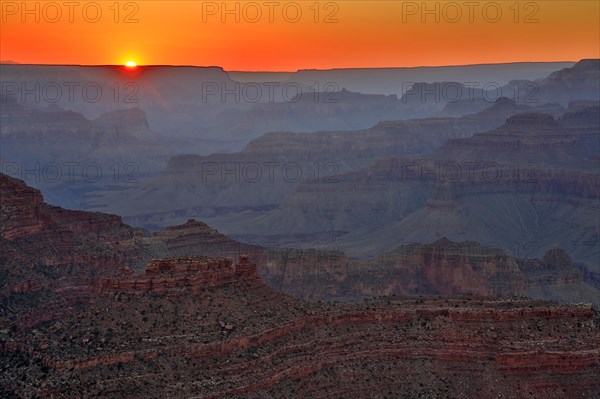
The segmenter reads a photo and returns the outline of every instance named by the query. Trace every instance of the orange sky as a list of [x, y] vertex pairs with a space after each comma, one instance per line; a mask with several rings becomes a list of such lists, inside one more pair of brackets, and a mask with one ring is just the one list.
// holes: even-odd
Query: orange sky
[[600, 57], [600, 1], [476, 1], [436, 2], [374, 1], [228, 1], [226, 7], [232, 12], [226, 15], [223, 1], [129, 1], [99, 0], [95, 2], [62, 0], [54, 1], [1, 1], [0, 60], [27, 63], [72, 64], [121, 64], [130, 59], [140, 64], [218, 65], [228, 70], [293, 70], [311, 68], [409, 66], [490, 63], [521, 61], [561, 61]]

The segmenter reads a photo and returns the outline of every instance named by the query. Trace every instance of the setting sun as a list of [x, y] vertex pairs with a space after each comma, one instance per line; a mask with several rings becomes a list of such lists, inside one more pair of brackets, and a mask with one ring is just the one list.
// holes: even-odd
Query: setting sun
[[125, 66], [129, 68], [133, 68], [137, 67], [137, 66], [136, 62], [132, 61], [127, 61], [125, 64]]

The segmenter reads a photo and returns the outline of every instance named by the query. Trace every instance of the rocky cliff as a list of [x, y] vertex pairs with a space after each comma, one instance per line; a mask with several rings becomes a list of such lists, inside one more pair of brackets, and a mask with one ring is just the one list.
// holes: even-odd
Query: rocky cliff
[[453, 242], [444, 237], [430, 244], [404, 244], [371, 260], [351, 259], [342, 252], [324, 249], [276, 249], [262, 255], [258, 261], [260, 277], [270, 286], [300, 298], [312, 300], [355, 299], [380, 295], [425, 295], [462, 296], [479, 295], [496, 297], [509, 296], [524, 296], [570, 303], [587, 302], [600, 309], [600, 292], [589, 280], [563, 249], [553, 247], [541, 258], [519, 258], [500, 249], [494, 244], [483, 245], [476, 242]]
[[141, 261], [143, 254], [133, 246], [133, 229], [122, 223], [121, 218], [113, 215], [66, 210], [46, 204], [38, 190], [26, 186], [19, 180], [0, 174], [0, 272], [1, 276], [0, 295], [6, 307], [3, 316], [24, 327], [35, 324], [42, 320], [52, 319], [56, 314], [72, 310], [73, 306], [85, 303], [98, 290], [100, 277], [116, 274], [126, 265]]
[[244, 280], [248, 282], [257, 282], [256, 265], [249, 263], [247, 255], [241, 255], [239, 263], [234, 266], [231, 258], [222, 258], [212, 259], [205, 257], [183, 257], [160, 259], [153, 260], [145, 266], [145, 274], [141, 276], [131, 275], [126, 275], [119, 278], [106, 278], [101, 283], [101, 293], [112, 293], [117, 296], [122, 295], [140, 297], [148, 293], [155, 294], [181, 295], [190, 293], [196, 295], [208, 287], [218, 287]]
[[[194, 220], [145, 236], [143, 232], [123, 224], [120, 217], [107, 214], [68, 210], [46, 204], [39, 190], [26, 186], [22, 181], [0, 174], [0, 296], [4, 309], [2, 319], [15, 328], [28, 328], [42, 322], [62, 317], [78, 306], [85, 305], [104, 288], [126, 286], [152, 287], [156, 290], [170, 288], [191, 279], [200, 285], [206, 278], [199, 270], [175, 276], [173, 280], [163, 279], [163, 275], [150, 277], [142, 273], [152, 267], [151, 259], [174, 258], [163, 262], [183, 264], [187, 262], [183, 255], [200, 255], [200, 260], [190, 262], [202, 265], [206, 256], [223, 258], [216, 264], [231, 272], [221, 279], [227, 280], [248, 273], [253, 274], [253, 263], [249, 263], [246, 272], [242, 263], [236, 270], [224, 257], [238, 258], [241, 254], [248, 254], [253, 262], [265, 249], [235, 241], [204, 224]], [[217, 273], [213, 269], [215, 265], [209, 262], [205, 274]], [[121, 281], [124, 275], [133, 279], [128, 282]]]
[[435, 156], [439, 158], [482, 161], [525, 162], [557, 168], [564, 168], [595, 171], [599, 149], [598, 140], [600, 133], [599, 121], [600, 109], [598, 105], [577, 109], [574, 104], [575, 109], [571, 108], [562, 117], [555, 119], [551, 114], [527, 112], [515, 115], [507, 119], [506, 123], [497, 129], [467, 138], [449, 140], [438, 152]]

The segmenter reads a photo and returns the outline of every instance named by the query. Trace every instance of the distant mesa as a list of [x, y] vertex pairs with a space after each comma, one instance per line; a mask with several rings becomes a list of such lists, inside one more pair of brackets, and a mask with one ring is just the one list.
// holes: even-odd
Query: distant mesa
[[543, 264], [560, 270], [566, 268], [570, 267], [572, 264], [572, 260], [565, 250], [561, 248], [557, 247], [548, 250], [541, 260]]
[[596, 71], [600, 72], [600, 59], [582, 59], [574, 65], [571, 69], [571, 70], [576, 71]]
[[501, 96], [503, 97], [499, 97], [495, 102], [495, 106], [500, 107], [510, 107], [514, 106], [515, 103], [516, 102], [507, 97]]
[[[192, 228], [209, 229], [211, 228], [205, 223], [200, 221], [198, 221], [194, 218], [190, 218], [184, 224], [172, 226], [169, 226], [164, 230], [169, 231], [184, 230]], [[159, 233], [155, 233], [155, 235], [160, 235]]]
[[138, 125], [142, 124], [147, 126], [148, 124], [145, 112], [135, 106], [134, 108], [124, 109], [103, 113], [97, 120], [101, 124], [129, 125]]
[[253, 256], [259, 251], [259, 247], [240, 243], [220, 233], [203, 222], [194, 219], [190, 219], [185, 223], [180, 225], [170, 226], [158, 232], [154, 232], [150, 240], [154, 242], [159, 242], [166, 247], [170, 254], [177, 255], [209, 255], [215, 257], [232, 256], [236, 256], [241, 253], [251, 254]]
[[541, 127], [544, 126], [549, 126], [554, 127], [558, 125], [556, 121], [553, 116], [545, 113], [530, 112], [526, 112], [511, 116], [507, 120], [507, 125], [537, 126]]

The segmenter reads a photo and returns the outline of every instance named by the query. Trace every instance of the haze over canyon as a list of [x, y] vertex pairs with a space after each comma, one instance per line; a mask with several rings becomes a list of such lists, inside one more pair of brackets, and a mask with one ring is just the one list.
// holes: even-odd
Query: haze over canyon
[[0, 63], [0, 397], [9, 398], [600, 398], [600, 58], [586, 58], [567, 62], [530, 62], [399, 68], [306, 69], [295, 72], [228, 71], [220, 67], [125, 65], [82, 66]]

